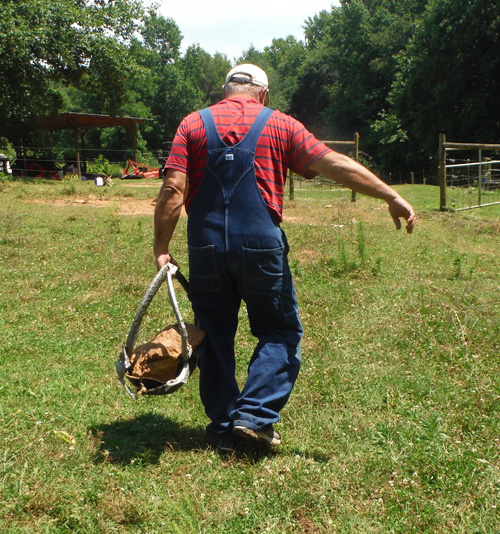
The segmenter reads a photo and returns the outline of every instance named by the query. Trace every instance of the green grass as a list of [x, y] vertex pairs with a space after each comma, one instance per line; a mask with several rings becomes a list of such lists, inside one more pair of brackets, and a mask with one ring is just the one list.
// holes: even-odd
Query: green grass
[[[416, 207], [420, 220], [413, 236], [394, 230], [384, 203], [360, 196], [353, 205], [348, 192], [297, 189], [294, 202], [286, 202], [284, 227], [291, 245], [290, 258], [304, 325], [303, 368], [278, 428], [285, 443], [278, 453], [256, 453], [249, 449], [236, 456], [220, 456], [209, 448], [204, 436], [205, 416], [198, 395], [198, 375], [174, 395], [130, 401], [118, 381], [113, 367], [138, 305], [154, 275], [151, 216], [129, 217], [118, 215], [119, 202], [154, 197], [153, 189], [127, 187], [119, 181], [110, 188], [96, 188], [92, 183], [19, 181], [0, 182], [0, 378], [0, 531], [7, 534], [98, 533], [375, 533], [496, 533], [500, 531], [500, 401], [499, 206], [454, 214], [438, 212], [440, 189], [430, 186], [397, 187]], [[162, 290], [149, 309], [139, 336], [144, 341], [175, 319]], [[238, 377], [242, 382], [254, 342], [242, 311], [238, 339]], [[181, 219], [172, 250], [186, 273], [185, 219]], [[51, 201], [89, 198], [110, 201], [106, 208]], [[177, 293], [186, 320], [192, 321], [186, 296]]]

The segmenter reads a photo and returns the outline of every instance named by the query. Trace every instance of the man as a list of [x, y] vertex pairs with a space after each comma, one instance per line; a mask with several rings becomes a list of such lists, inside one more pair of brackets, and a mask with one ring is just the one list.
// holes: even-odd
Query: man
[[[197, 325], [206, 332], [206, 349], [200, 358], [200, 395], [210, 422], [206, 429], [211, 444], [224, 447], [234, 436], [269, 446], [280, 445], [280, 436], [273, 427], [290, 395], [299, 371], [301, 359], [300, 344], [302, 333], [293, 283], [287, 260], [288, 244], [280, 227], [287, 169], [309, 178], [322, 174], [360, 193], [385, 200], [397, 229], [401, 228], [400, 218], [405, 219], [407, 232], [412, 233], [416, 218], [413, 209], [401, 196], [357, 162], [333, 151], [317, 140], [295, 119], [266, 107], [269, 101], [268, 79], [264, 71], [254, 65], [244, 64], [233, 68], [227, 75], [223, 89], [223, 100], [207, 109], [187, 116], [179, 126], [164, 170], [165, 178], [156, 203], [154, 251], [158, 269], [173, 259], [169, 252], [169, 246], [184, 200], [188, 218], [188, 236], [190, 297]], [[250, 327], [258, 342], [249, 364], [247, 380], [241, 392], [235, 379], [235, 354], [234, 343], [238, 322], [238, 313], [242, 300], [246, 303]]]

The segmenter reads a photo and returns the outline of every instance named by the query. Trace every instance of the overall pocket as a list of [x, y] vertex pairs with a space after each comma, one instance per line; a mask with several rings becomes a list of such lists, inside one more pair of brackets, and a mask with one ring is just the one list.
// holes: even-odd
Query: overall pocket
[[243, 248], [243, 254], [242, 258], [243, 266], [243, 284], [245, 292], [252, 294], [264, 294], [280, 292], [283, 284], [284, 252], [284, 244], [278, 247], [270, 249], [259, 249]]

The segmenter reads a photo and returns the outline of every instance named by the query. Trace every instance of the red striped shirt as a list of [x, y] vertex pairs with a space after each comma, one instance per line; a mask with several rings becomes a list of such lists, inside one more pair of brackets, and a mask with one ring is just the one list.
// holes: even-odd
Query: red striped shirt
[[[298, 121], [278, 111], [274, 111], [263, 130], [256, 148], [255, 159], [255, 168], [258, 186], [265, 201], [281, 222], [287, 172], [288, 168], [306, 178], [312, 178], [317, 174], [307, 170], [312, 163], [330, 151], [326, 145], [318, 140]], [[176, 133], [168, 160], [165, 167], [182, 171], [188, 175], [189, 185], [186, 206], [187, 212], [198, 190], [204, 173], [207, 151], [205, 130], [200, 114], [196, 112], [187, 116], [181, 123]], [[223, 141], [228, 145], [233, 145], [241, 141], [249, 130], [263, 106], [250, 97], [235, 96], [224, 100], [210, 107], [219, 133]]]

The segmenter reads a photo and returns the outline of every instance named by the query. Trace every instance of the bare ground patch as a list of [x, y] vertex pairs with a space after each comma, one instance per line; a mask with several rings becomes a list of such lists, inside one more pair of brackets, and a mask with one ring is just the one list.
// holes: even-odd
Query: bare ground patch
[[[366, 205], [364, 201], [353, 203], [343, 200], [332, 202], [311, 202], [305, 201], [285, 203], [283, 220], [288, 223], [295, 224], [309, 224], [323, 226], [344, 225], [347, 221], [351, 222], [361, 220], [368, 222], [380, 218], [382, 213], [386, 217], [386, 209], [385, 204]], [[152, 196], [146, 199], [138, 199], [117, 197], [108, 199], [103, 199], [93, 195], [88, 196], [48, 199], [30, 199], [25, 202], [61, 207], [68, 206], [76, 207], [81, 206], [116, 209], [118, 215], [127, 216], [154, 216], [156, 198]], [[127, 187], [145, 187], [156, 189], [152, 184], [131, 184]], [[184, 208], [181, 215], [186, 216]]]
[[88, 206], [96, 208], [117, 208], [119, 215], [129, 216], [148, 215], [153, 216], [155, 207], [155, 200], [149, 199], [122, 199], [102, 200], [90, 197], [88, 198], [54, 199], [50, 200], [32, 199], [26, 202], [48, 205], [57, 207], [72, 206]]

